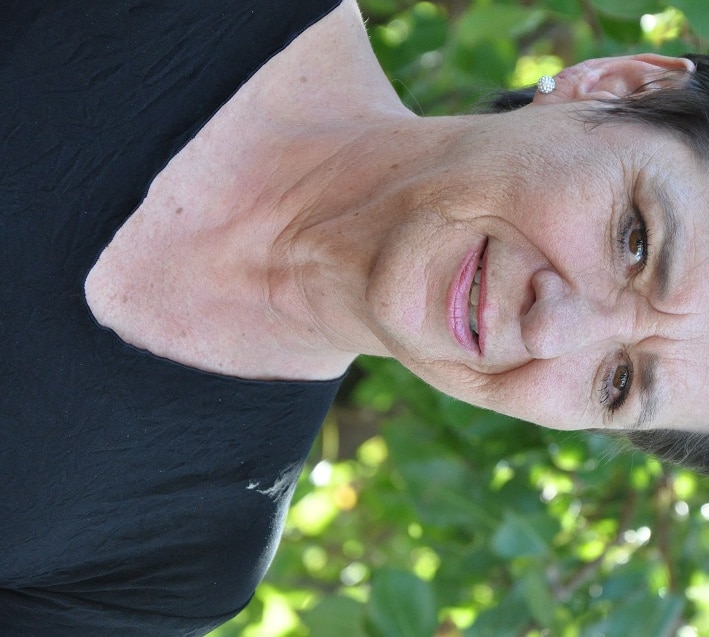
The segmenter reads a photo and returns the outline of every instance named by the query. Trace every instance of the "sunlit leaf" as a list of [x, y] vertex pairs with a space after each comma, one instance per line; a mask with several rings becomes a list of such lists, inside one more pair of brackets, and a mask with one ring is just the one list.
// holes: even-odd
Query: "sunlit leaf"
[[705, 40], [709, 40], [709, 11], [705, 0], [671, 0], [671, 4], [682, 11], [685, 15], [692, 30]]

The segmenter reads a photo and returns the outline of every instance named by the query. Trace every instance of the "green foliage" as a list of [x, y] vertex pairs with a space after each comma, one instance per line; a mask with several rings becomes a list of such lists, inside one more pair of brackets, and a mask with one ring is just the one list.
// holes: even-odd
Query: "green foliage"
[[684, 470], [664, 468], [655, 461], [617, 448], [619, 444], [604, 437], [548, 431], [459, 403], [429, 388], [392, 361], [363, 358], [354, 371], [352, 384], [335, 406], [296, 493], [285, 536], [268, 578], [245, 613], [214, 633], [214, 637], [434, 637], [531, 636], [574, 637], [659, 637], [703, 635], [709, 633], [709, 527], [709, 486], [704, 479]]
[[438, 624], [436, 605], [432, 588], [425, 582], [407, 571], [382, 568], [373, 577], [371, 593], [371, 601], [368, 607], [368, 622], [370, 633], [375, 637], [385, 637], [396, 634], [402, 637], [429, 637], [434, 634]]
[[[709, 635], [709, 484], [702, 478], [619, 448], [619, 443], [603, 437], [547, 431], [457, 402], [436, 392], [389, 360], [360, 359], [331, 413], [296, 492], [285, 536], [269, 575], [244, 613], [213, 633], [212, 637], [665, 637]], [[587, 57], [654, 51], [671, 54], [707, 49], [709, 14], [705, 0], [582, 0], [494, 0], [427, 2], [408, 0], [361, 0], [376, 53], [406, 105], [421, 115], [468, 112], [479, 97], [502, 86], [521, 86]]]
[[495, 0], [429, 2], [378, 0], [362, 0], [361, 5], [368, 18], [372, 44], [378, 57], [402, 99], [413, 111], [423, 115], [449, 114], [469, 111], [479, 98], [502, 86], [517, 86], [535, 81], [543, 72], [556, 72], [564, 66], [586, 58], [625, 54], [650, 50], [672, 55], [692, 50], [705, 50], [709, 34], [709, 14], [705, 0], [676, 0], [671, 4], [663, 0]]

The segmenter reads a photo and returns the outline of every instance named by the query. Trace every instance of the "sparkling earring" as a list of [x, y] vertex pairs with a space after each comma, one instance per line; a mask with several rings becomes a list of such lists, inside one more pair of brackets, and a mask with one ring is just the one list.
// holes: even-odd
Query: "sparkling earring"
[[548, 75], [543, 75], [545, 76], [540, 77], [537, 83], [537, 89], [540, 93], [545, 94], [549, 94], [555, 89], [556, 85], [554, 78]]

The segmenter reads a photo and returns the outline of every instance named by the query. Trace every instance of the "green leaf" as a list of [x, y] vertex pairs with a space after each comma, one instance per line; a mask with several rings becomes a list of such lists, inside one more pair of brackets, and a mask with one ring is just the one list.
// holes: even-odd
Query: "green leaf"
[[603, 14], [599, 16], [599, 22], [607, 36], [619, 42], [631, 44], [639, 41], [642, 36], [642, 30], [638, 18], [629, 19], [615, 16], [610, 17]]
[[610, 16], [628, 19], [635, 19], [639, 20], [642, 15], [649, 13], [657, 13], [663, 8], [658, 0], [591, 0], [591, 4], [600, 11]]
[[636, 565], [630, 564], [616, 574], [609, 578], [603, 583], [601, 595], [599, 597], [600, 600], [611, 600], [615, 602], [623, 602], [627, 600], [629, 591], [644, 590], [647, 586], [647, 565]]
[[544, 4], [548, 9], [569, 17], [580, 18], [583, 16], [582, 5], [578, 0], [545, 0]]
[[705, 0], [672, 0], [671, 4], [684, 13], [692, 30], [698, 35], [705, 40], [709, 40], [709, 6]]
[[532, 618], [527, 609], [523, 595], [519, 588], [515, 588], [507, 595], [501, 601], [497, 606], [480, 614], [471, 627], [464, 632], [464, 637], [518, 637], [529, 624]]
[[523, 556], [544, 556], [550, 553], [550, 539], [548, 535], [548, 522], [544, 519], [544, 528], [534, 524], [541, 521], [540, 516], [522, 517], [512, 512], [507, 512], [501, 525], [496, 532], [492, 540], [492, 548], [498, 556], [510, 559]]
[[367, 637], [363, 626], [364, 608], [362, 604], [350, 598], [335, 596], [325, 598], [313, 608], [303, 613], [302, 618], [304, 623], [309, 627], [309, 637], [331, 637], [335, 634], [339, 637]]
[[403, 571], [386, 568], [377, 572], [374, 576], [368, 611], [369, 625], [378, 637], [431, 637], [435, 632], [437, 625], [437, 612], [433, 591], [429, 585], [411, 573]]
[[528, 570], [522, 581], [522, 586], [524, 597], [531, 614], [538, 624], [544, 627], [550, 627], [554, 619], [554, 613], [555, 601], [549, 589], [549, 584], [543, 572], [542, 564], [536, 562]]
[[497, 38], [507, 35], [518, 35], [533, 30], [541, 23], [545, 15], [543, 11], [514, 6], [496, 5], [476, 6], [465, 13], [458, 23], [459, 33], [459, 40], [468, 47], [472, 47], [483, 41], [487, 41], [493, 36]]
[[583, 633], [583, 637], [595, 637], [600, 634], [606, 637], [628, 637], [634, 635], [646, 637], [673, 637], [684, 606], [684, 600], [677, 596], [669, 596], [662, 598], [648, 594], [638, 595], [632, 595], [632, 591], [628, 591], [630, 598], [628, 602], [613, 609], [604, 620], [590, 627]]

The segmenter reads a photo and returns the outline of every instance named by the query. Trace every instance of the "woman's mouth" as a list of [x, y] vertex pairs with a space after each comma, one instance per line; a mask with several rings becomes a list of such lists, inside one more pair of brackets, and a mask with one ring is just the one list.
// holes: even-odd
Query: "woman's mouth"
[[480, 258], [470, 291], [469, 298], [469, 326], [476, 338], [479, 337], [478, 324], [478, 307], [480, 292], [480, 283], [482, 275], [482, 260]]
[[479, 315], [480, 294], [484, 256], [487, 245], [483, 243], [468, 254], [461, 266], [458, 275], [453, 284], [449, 302], [449, 324], [456, 341], [468, 351], [477, 355], [481, 354], [479, 339], [480, 332]]

